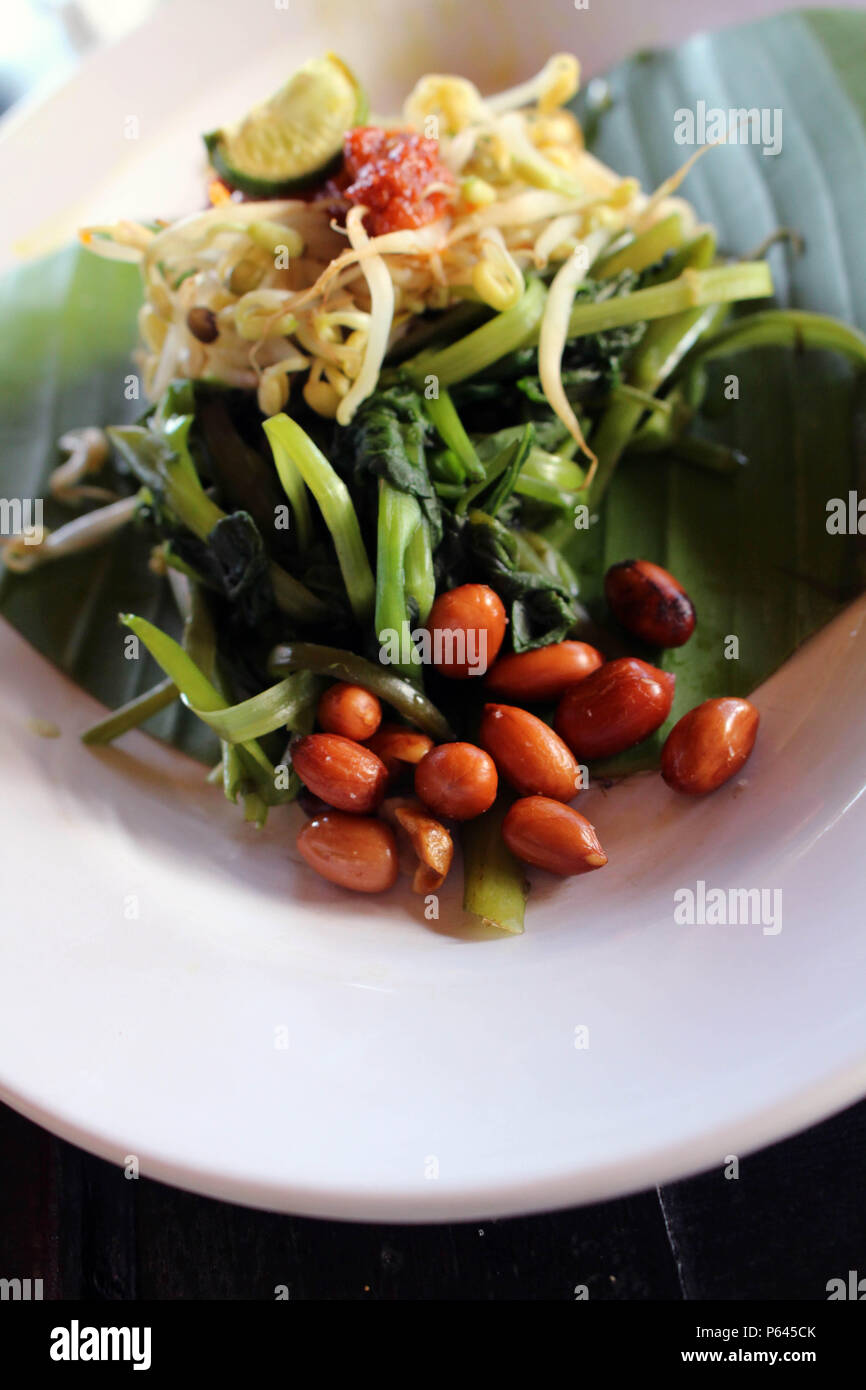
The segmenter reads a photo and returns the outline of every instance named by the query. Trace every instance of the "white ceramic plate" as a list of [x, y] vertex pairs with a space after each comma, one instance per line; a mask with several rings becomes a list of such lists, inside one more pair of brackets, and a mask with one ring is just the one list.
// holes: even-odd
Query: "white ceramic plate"
[[[362, 902], [331, 889], [294, 864], [288, 812], [257, 838], [202, 780], [200, 767], [137, 733], [105, 753], [83, 751], [75, 735], [98, 715], [94, 702], [66, 682], [7, 627], [0, 627], [0, 838], [3, 866], [0, 993], [0, 1095], [47, 1127], [119, 1164], [134, 1154], [144, 1174], [228, 1199], [317, 1215], [417, 1220], [506, 1214], [601, 1198], [722, 1162], [826, 1115], [866, 1091], [866, 1020], [861, 856], [866, 826], [865, 601], [820, 635], [758, 693], [763, 733], [744, 777], [703, 804], [675, 798], [656, 777], [585, 796], [583, 807], [600, 828], [611, 862], [602, 875], [535, 888], [523, 938], [485, 940], [447, 927], [461, 915], [453, 893], [443, 898], [441, 923], [426, 924], [412, 895]], [[95, 192], [70, 212], [71, 191], [33, 193], [31, 222], [16, 229], [32, 243], [58, 236], [62, 218], [139, 206], [157, 186], [175, 203], [185, 185], [154, 182], [159, 168], [195, 169], [195, 132], [268, 86], [287, 59], [274, 51], [274, 25], [282, 23], [292, 60], [329, 45], [359, 55], [358, 68], [382, 73], [382, 105], [398, 93], [387, 14], [401, 12], [410, 73], [445, 62], [497, 81], [523, 74], [556, 46], [621, 57], [622, 43], [682, 36], [682, 6], [672, 4], [652, 33], [634, 29], [646, 6], [496, 6], [504, 20], [491, 28], [487, 6], [394, 5], [373, 8], [329, 3], [270, 13], [234, 8], [235, 47], [226, 52], [227, 8], [209, 3], [168, 7], [137, 39], [91, 61], [87, 74], [13, 126], [0, 146], [7, 190], [42, 140], [44, 184], [74, 167], [76, 188]], [[674, 919], [674, 894], [703, 880], [711, 888], [780, 891], [782, 927], [680, 925]], [[131, 161], [114, 168], [104, 149], [106, 125], [136, 112], [154, 120]], [[228, 81], [241, 25], [246, 55], [266, 54], [256, 83], [249, 69]], [[33, 716], [57, 722], [64, 737], [43, 742], [29, 730]]]

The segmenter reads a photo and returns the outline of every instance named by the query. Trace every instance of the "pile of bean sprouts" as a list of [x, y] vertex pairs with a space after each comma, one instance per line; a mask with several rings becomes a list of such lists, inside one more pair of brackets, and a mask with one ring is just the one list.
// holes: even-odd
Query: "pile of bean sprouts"
[[218, 184], [216, 205], [168, 225], [127, 222], [85, 229], [81, 238], [96, 253], [140, 263], [145, 295], [139, 318], [143, 380], [148, 397], [157, 400], [173, 378], [209, 379], [254, 392], [266, 417], [286, 409], [294, 383], [311, 409], [344, 425], [375, 388], [384, 359], [420, 314], [470, 299], [501, 312], [518, 303], [526, 287], [526, 273], [561, 269], [548, 297], [540, 335], [539, 372], [552, 407], [575, 432], [577, 423], [564, 415], [559, 365], [574, 289], [602, 248], [645, 229], [676, 207], [693, 225], [694, 214], [674, 193], [675, 179], [648, 197], [634, 179], [619, 175], [586, 151], [579, 122], [564, 106], [578, 89], [578, 60], [563, 54], [554, 56], [534, 80], [485, 100], [473, 84], [459, 77], [430, 75], [417, 82], [398, 120], [386, 125], [438, 137], [440, 158], [455, 178], [436, 187], [449, 195], [441, 216], [424, 226], [368, 237], [363, 206], [354, 206], [335, 218], [334, 198], [240, 201]]

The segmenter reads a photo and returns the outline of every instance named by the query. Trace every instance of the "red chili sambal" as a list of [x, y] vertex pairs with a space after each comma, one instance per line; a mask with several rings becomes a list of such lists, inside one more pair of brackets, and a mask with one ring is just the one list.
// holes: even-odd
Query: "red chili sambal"
[[347, 132], [344, 141], [344, 177], [350, 180], [342, 195], [352, 203], [365, 205], [369, 210], [364, 220], [368, 231], [373, 235], [381, 235], [394, 230], [421, 227], [440, 216], [451, 195], [434, 185], [454, 185], [453, 174], [438, 158], [438, 141], [409, 131], [389, 131], [376, 127], [357, 127]]

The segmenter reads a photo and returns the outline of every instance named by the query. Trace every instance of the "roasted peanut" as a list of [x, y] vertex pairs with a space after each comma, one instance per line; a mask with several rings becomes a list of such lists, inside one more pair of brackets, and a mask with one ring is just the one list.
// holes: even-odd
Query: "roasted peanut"
[[605, 758], [625, 750], [649, 737], [669, 716], [674, 694], [675, 676], [652, 666], [640, 659], [628, 657], [606, 663], [563, 696], [557, 709], [554, 724], [557, 731], [576, 757], [583, 759]]
[[494, 762], [486, 752], [472, 744], [463, 742], [451, 742], [434, 748], [418, 763], [415, 774], [415, 791], [420, 800], [439, 816], [460, 821], [471, 819], [488, 810], [497, 796], [498, 778]]
[[375, 809], [383, 797], [387, 780], [387, 769], [375, 754], [358, 743], [335, 734], [320, 733], [300, 737], [292, 743], [290, 752], [293, 766], [308, 790], [331, 806], [343, 811], [364, 813]]
[[520, 707], [497, 704], [486, 704], [483, 711], [480, 729], [480, 742], [493, 758], [501, 774], [517, 791], [526, 796], [537, 794], [563, 802], [572, 800], [581, 788], [580, 772], [574, 757], [560, 737], [543, 721]]
[[578, 641], [564, 641], [521, 653], [513, 653], [500, 658], [487, 676], [485, 684], [489, 694], [514, 700], [537, 701], [557, 700], [566, 690], [586, 677], [603, 664], [604, 657], [591, 645]]
[[413, 892], [425, 894], [437, 891], [448, 874], [453, 856], [453, 841], [447, 829], [430, 815], [427, 809], [418, 801], [410, 798], [393, 797], [385, 800], [380, 808], [380, 815], [395, 829], [401, 862], [412, 877]]
[[322, 693], [317, 708], [317, 720], [323, 730], [360, 742], [369, 739], [379, 727], [382, 719], [381, 704], [376, 696], [361, 686], [342, 682], [337, 682]]
[[438, 595], [432, 607], [427, 624], [432, 646], [432, 662], [440, 674], [456, 680], [483, 675], [496, 659], [505, 634], [506, 614], [502, 602], [494, 590], [483, 584], [467, 584]]
[[612, 614], [623, 627], [649, 644], [668, 648], [682, 646], [692, 634], [696, 619], [694, 605], [680, 583], [666, 569], [644, 560], [628, 560], [610, 567], [605, 577], [605, 594]]
[[297, 847], [304, 860], [325, 879], [342, 887], [365, 893], [377, 893], [392, 887], [397, 878], [398, 860], [395, 837], [391, 828], [380, 820], [336, 811], [329, 811], [307, 823], [300, 831], [297, 840]]
[[514, 856], [557, 875], [575, 875], [602, 867], [607, 863], [607, 857], [590, 822], [574, 809], [546, 796], [534, 795], [516, 801], [508, 811], [503, 822], [502, 833], [506, 844]]
[[758, 710], [748, 700], [732, 697], [709, 699], [685, 714], [672, 729], [662, 750], [661, 769], [665, 782], [675, 790], [694, 795], [702, 795], [713, 791], [739, 772], [751, 754], [756, 738], [760, 716]]
[[417, 730], [394, 724], [383, 724], [365, 744], [381, 759], [387, 769], [390, 786], [397, 782], [401, 776], [418, 763], [433, 747], [433, 740], [427, 735]]

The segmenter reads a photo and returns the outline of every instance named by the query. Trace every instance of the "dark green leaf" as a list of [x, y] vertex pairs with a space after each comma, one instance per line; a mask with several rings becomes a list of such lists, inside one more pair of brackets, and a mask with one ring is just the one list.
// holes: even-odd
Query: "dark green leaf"
[[449, 515], [438, 566], [440, 586], [451, 587], [468, 581], [485, 582], [498, 593], [508, 611], [510, 639], [515, 651], [521, 651], [562, 640], [574, 625], [578, 614], [566, 583], [555, 578], [540, 562], [537, 569], [529, 570], [521, 562], [516, 534], [498, 520], [476, 509], [465, 520]]
[[408, 386], [398, 385], [376, 393], [363, 403], [349, 426], [335, 434], [335, 465], [351, 480], [354, 491], [361, 496], [370, 491], [368, 485], [370, 477], [387, 479], [393, 487], [416, 498], [430, 526], [434, 549], [442, 535], [441, 507], [430, 478], [426, 461], [426, 448], [430, 434], [430, 426], [417, 392]]

